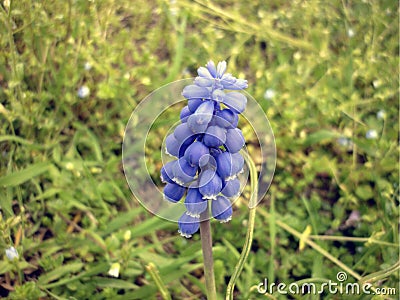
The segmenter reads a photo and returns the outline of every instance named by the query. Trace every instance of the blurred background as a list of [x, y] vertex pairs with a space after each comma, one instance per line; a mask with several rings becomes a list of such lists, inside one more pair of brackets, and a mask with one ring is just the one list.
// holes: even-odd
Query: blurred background
[[[269, 282], [314, 282], [313, 278], [336, 280], [339, 270], [347, 273], [349, 282], [369, 281], [377, 288], [397, 288], [397, 296], [381, 296], [373, 299], [397, 298], [399, 291], [399, 208], [399, 103], [398, 99], [399, 7], [396, 1], [296, 1], [119, 0], [14, 1], [3, 0], [0, 9], [0, 298], [16, 299], [163, 299], [155, 279], [156, 272], [174, 299], [206, 299], [199, 234], [188, 240], [178, 236], [176, 224], [151, 216], [132, 196], [122, 171], [121, 152], [124, 128], [136, 104], [155, 89], [175, 80], [195, 76], [197, 68], [210, 60], [228, 60], [228, 72], [249, 81], [248, 92], [258, 101], [268, 117], [275, 134], [277, 153], [276, 173], [268, 194], [258, 207], [253, 245], [247, 263], [236, 287], [235, 299], [287, 299], [277, 293], [261, 296], [255, 287], [267, 277]], [[243, 245], [247, 226], [249, 189], [245, 191], [234, 209], [234, 219], [228, 224], [212, 224], [217, 288], [222, 296]], [[160, 146], [168, 126], [155, 127], [146, 150], [149, 172], [160, 187]], [[241, 122], [248, 148], [257, 164], [257, 147], [250, 127]], [[345, 299], [325, 293], [321, 295], [291, 295], [296, 299]], [[166, 123], [178, 120], [180, 112], [176, 108], [165, 116]], [[365, 299], [365, 295], [352, 295], [351, 299]]]

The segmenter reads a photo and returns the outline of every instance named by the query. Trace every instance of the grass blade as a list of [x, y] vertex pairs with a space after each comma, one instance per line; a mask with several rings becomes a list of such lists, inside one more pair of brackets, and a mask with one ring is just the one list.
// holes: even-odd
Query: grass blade
[[38, 163], [30, 166], [25, 169], [18, 171], [12, 173], [7, 175], [0, 178], [0, 186], [6, 187], [9, 186], [16, 186], [21, 184], [47, 171], [52, 164], [48, 162], [44, 162], [42, 163]]

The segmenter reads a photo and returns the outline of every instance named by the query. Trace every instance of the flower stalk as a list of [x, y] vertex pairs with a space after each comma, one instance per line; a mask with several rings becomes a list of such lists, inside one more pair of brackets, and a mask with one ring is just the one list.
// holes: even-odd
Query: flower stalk
[[213, 261], [212, 244], [212, 239], [208, 209], [208, 207], [201, 215], [200, 229], [200, 233], [204, 263], [204, 274], [206, 282], [207, 298], [209, 300], [216, 300], [217, 298], [215, 280]]

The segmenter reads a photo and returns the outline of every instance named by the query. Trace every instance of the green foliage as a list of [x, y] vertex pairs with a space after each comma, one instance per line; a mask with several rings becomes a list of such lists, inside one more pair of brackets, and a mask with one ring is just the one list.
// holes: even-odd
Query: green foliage
[[40, 296], [43, 296], [44, 292], [43, 294], [33, 281], [24, 284], [20, 286], [16, 286], [16, 287], [14, 292], [10, 293], [9, 298], [9, 299], [16, 300], [34, 300], [39, 299]]
[[[330, 254], [361, 277], [348, 279], [354, 282], [367, 275], [376, 273], [375, 287], [398, 287], [399, 275], [391, 268], [398, 260], [399, 177], [398, 148], [398, 4], [393, 1], [197, 1], [182, 0], [174, 1], [112, 1], [38, 1], [22, 0], [0, 5], [0, 18], [0, 252], [14, 244], [20, 256], [18, 261], [10, 262], [4, 254], [0, 263], [0, 296], [12, 299], [155, 299], [161, 296], [154, 278], [145, 268], [151, 261], [156, 267], [161, 281], [175, 299], [200, 299], [205, 294], [199, 236], [187, 240], [177, 237], [175, 225], [150, 215], [132, 198], [123, 174], [121, 162], [121, 146], [125, 125], [135, 105], [153, 90], [172, 80], [194, 76], [196, 68], [208, 60], [228, 59], [229, 71], [249, 80], [249, 93], [257, 99], [269, 118], [275, 134], [277, 149], [277, 170], [268, 195], [258, 208], [252, 249], [236, 288], [235, 299], [260, 299], [255, 286], [264, 279], [289, 284], [303, 279], [318, 278], [335, 280], [338, 271], [344, 270], [325, 254]], [[235, 207], [232, 223], [213, 227], [215, 267], [218, 293], [223, 294], [243, 245], [247, 227], [248, 188]], [[146, 150], [150, 175], [159, 184], [160, 155], [159, 146], [170, 122], [177, 120], [178, 108], [165, 113], [153, 127]], [[257, 162], [256, 142], [249, 125], [243, 122], [243, 131], [253, 158]], [[308, 225], [312, 227], [309, 239], [325, 251], [309, 244], [300, 247], [299, 238], [291, 229], [304, 234]], [[76, 94], [81, 86], [88, 86], [90, 93], [82, 99]], [[117, 278], [109, 274], [111, 265], [120, 265]], [[366, 132], [376, 130], [377, 139], [366, 139]], [[334, 299], [332, 295], [323, 294], [324, 299]], [[272, 297], [284, 298], [276, 293]]]

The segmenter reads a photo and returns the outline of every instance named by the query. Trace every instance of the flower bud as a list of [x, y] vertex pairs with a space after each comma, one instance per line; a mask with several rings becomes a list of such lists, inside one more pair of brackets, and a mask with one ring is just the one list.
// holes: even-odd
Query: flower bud
[[199, 98], [201, 99], [204, 98], [208, 99], [209, 97], [209, 91], [207, 88], [198, 86], [194, 84], [190, 85], [189, 85], [184, 88], [182, 94], [184, 97], [188, 99]]
[[[196, 141], [195, 141], [187, 148], [185, 152], [184, 157], [189, 163], [192, 166], [198, 166], [201, 158], [205, 156], [202, 160], [202, 165], [206, 164], [208, 160], [209, 149], [203, 143]], [[207, 161], [204, 160], [207, 159]]]
[[211, 147], [217, 148], [225, 143], [226, 139], [226, 131], [225, 129], [218, 126], [209, 126], [206, 131], [204, 137], [203, 141], [206, 146]]
[[164, 188], [164, 198], [169, 201], [175, 203], [179, 201], [183, 196], [186, 190], [186, 188], [174, 183], [167, 183], [165, 187]]
[[193, 180], [197, 172], [197, 167], [194, 167], [189, 164], [186, 159], [183, 157], [176, 161], [178, 162], [173, 166], [172, 170], [173, 176], [172, 180], [176, 183], [180, 185], [184, 185], [187, 184]]
[[242, 113], [245, 109], [247, 103], [247, 99], [246, 96], [238, 92], [231, 92], [226, 94], [224, 98], [223, 103], [230, 108], [236, 113]]
[[222, 186], [222, 181], [220, 177], [216, 174], [216, 172], [210, 169], [209, 169], [202, 171], [200, 175], [199, 186], [199, 190], [202, 195], [203, 195], [203, 199], [216, 199], [217, 195], [221, 192]]
[[[175, 128], [174, 133], [173, 133], [176, 140], [181, 143], [188, 143], [190, 144], [196, 139], [197, 135], [192, 132], [187, 123], [182, 123]], [[188, 118], [189, 119], [191, 116]]]
[[189, 188], [187, 194], [185, 201], [185, 205], [187, 210], [187, 214], [194, 217], [199, 218], [200, 218], [200, 214], [206, 210], [207, 208], [207, 200], [202, 199], [202, 194], [200, 193], [198, 188]]
[[214, 103], [211, 101], [204, 101], [188, 119], [187, 123], [189, 127], [192, 131], [194, 133], [201, 133], [205, 132], [209, 122], [211, 121], [213, 115], [214, 107]]
[[227, 181], [223, 181], [223, 188], [221, 192], [223, 195], [230, 198], [231, 197], [235, 197], [235, 198], [239, 195], [240, 189], [240, 183], [239, 179], [235, 178], [234, 179]]
[[243, 136], [241, 130], [237, 128], [233, 128], [235, 129], [228, 129], [227, 132], [226, 137], [226, 141], [225, 145], [228, 152], [234, 153], [239, 152], [244, 145], [245, 145], [245, 141]]
[[223, 223], [227, 222], [231, 220], [233, 211], [232, 208], [230, 201], [226, 197], [222, 196], [218, 196], [215, 200], [211, 202], [211, 208], [212, 216], [216, 219]]
[[180, 119], [182, 123], [188, 122], [187, 121], [188, 118], [191, 114], [191, 112], [188, 106], [186, 106], [181, 110], [180, 115]]
[[193, 217], [189, 215], [185, 212], [180, 218], [178, 221], [178, 225], [179, 229], [178, 232], [183, 236], [187, 238], [190, 238], [193, 234], [199, 230], [199, 219]]
[[237, 127], [238, 123], [238, 115], [228, 108], [218, 111], [217, 110], [216, 115], [215, 122], [218, 126], [231, 129]]
[[161, 175], [160, 177], [162, 182], [165, 183], [174, 183], [173, 179], [172, 181], [173, 175], [173, 166], [178, 162], [175, 160], [167, 163], [162, 167], [161, 171]]

